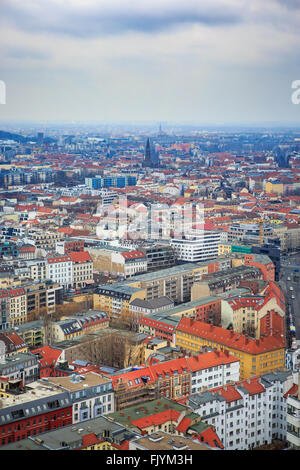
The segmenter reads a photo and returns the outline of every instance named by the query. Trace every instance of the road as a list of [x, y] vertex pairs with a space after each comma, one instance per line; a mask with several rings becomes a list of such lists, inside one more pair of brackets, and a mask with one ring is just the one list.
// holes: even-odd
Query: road
[[[289, 331], [290, 320], [294, 325], [296, 329], [296, 340], [299, 345], [300, 343], [300, 281], [299, 277], [300, 273], [300, 254], [298, 254], [289, 256], [282, 260], [281, 264], [280, 277], [280, 285], [286, 297], [286, 302], [287, 326]], [[295, 270], [299, 270], [299, 272], [295, 272]]]

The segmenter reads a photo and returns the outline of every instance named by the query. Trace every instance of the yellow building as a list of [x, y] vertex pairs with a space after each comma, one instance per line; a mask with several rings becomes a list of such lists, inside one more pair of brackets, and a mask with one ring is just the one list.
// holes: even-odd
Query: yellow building
[[282, 195], [284, 191], [284, 185], [281, 183], [277, 181], [267, 181], [265, 185], [265, 191], [268, 193], [278, 194]]
[[182, 318], [175, 332], [175, 345], [193, 354], [199, 353], [201, 346], [206, 346], [227, 352], [240, 360], [240, 379], [247, 379], [253, 376], [269, 373], [285, 367], [285, 346], [284, 339], [279, 336], [270, 336], [257, 340], [251, 339], [244, 335], [239, 334], [232, 331], [188, 318]]
[[111, 316], [117, 316], [121, 314], [125, 315], [130, 313], [130, 303], [137, 298], [145, 300], [146, 296], [146, 291], [145, 289], [133, 287], [127, 284], [118, 283], [114, 283], [109, 285], [103, 286], [99, 286], [98, 293], [93, 295], [94, 305], [93, 309], [98, 309], [107, 312]]
[[230, 244], [219, 244], [218, 247], [218, 256], [226, 255], [227, 254], [231, 254], [232, 245]]

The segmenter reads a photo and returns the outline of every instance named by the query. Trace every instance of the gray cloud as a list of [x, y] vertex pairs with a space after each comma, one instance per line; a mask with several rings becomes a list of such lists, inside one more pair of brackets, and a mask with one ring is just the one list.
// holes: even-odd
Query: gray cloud
[[87, 2], [80, 6], [75, 1], [63, 2], [46, 2], [38, 0], [28, 0], [24, 3], [17, 0], [2, 0], [2, 18], [21, 29], [32, 32], [42, 32], [66, 35], [82, 38], [89, 38], [112, 34], [121, 34], [131, 31], [150, 33], [157, 32], [187, 24], [201, 24], [210, 26], [229, 25], [243, 21], [243, 9], [235, 1], [213, 0], [199, 2], [195, 0], [187, 0], [178, 4], [173, 0], [155, 0], [151, 2], [143, 0], [126, 2], [116, 0], [92, 2]]

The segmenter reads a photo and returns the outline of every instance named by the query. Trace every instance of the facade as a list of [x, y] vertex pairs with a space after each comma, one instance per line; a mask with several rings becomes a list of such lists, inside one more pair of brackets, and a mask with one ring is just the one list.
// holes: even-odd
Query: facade
[[239, 360], [233, 357], [226, 352], [216, 351], [211, 351], [192, 356], [180, 357], [176, 359], [164, 361], [160, 363], [154, 361], [150, 358], [147, 365], [136, 370], [135, 368], [116, 372], [111, 376], [115, 392], [116, 408], [118, 410], [131, 406], [150, 401], [156, 398], [164, 398], [178, 400], [211, 386], [220, 386], [239, 379]]
[[285, 364], [285, 337], [280, 334], [275, 333], [266, 337], [263, 336], [258, 340], [251, 339], [245, 335], [242, 335], [235, 332], [201, 322], [188, 318], [182, 318], [176, 329], [175, 336], [175, 345], [182, 348], [187, 352], [196, 353], [200, 350], [201, 346], [206, 346], [227, 351], [240, 360], [240, 379], [246, 379], [252, 376], [264, 374], [283, 369]]
[[47, 431], [61, 427], [72, 423], [72, 404], [68, 393], [63, 391], [58, 387], [50, 386], [44, 381], [36, 381], [27, 385], [26, 391], [1, 398], [0, 421], [0, 445], [3, 446], [7, 444], [23, 440], [31, 436], [36, 436]]
[[67, 377], [52, 377], [48, 379], [48, 383], [58, 386], [69, 393], [72, 404], [72, 423], [77, 424], [81, 422], [96, 418], [103, 415], [114, 412], [114, 393], [111, 380], [93, 372], [91, 372], [83, 375], [73, 374]]
[[123, 188], [129, 186], [136, 186], [136, 176], [132, 175], [113, 175], [107, 176], [97, 176], [93, 178], [85, 178], [85, 184], [89, 187], [93, 189], [112, 188]]
[[0, 322], [1, 329], [4, 330], [18, 325], [27, 322], [27, 297], [26, 292], [24, 288], [18, 287], [19, 288], [0, 289], [0, 295], [1, 309], [2, 313]]
[[94, 308], [102, 310], [107, 312], [111, 316], [118, 316], [122, 314], [125, 315], [130, 313], [130, 305], [133, 300], [137, 298], [145, 299], [146, 294], [145, 289], [141, 288], [136, 288], [124, 283], [114, 283], [110, 285], [98, 285], [97, 292], [94, 296]]
[[74, 252], [68, 252], [68, 256], [70, 257], [72, 264], [72, 277], [73, 287], [77, 288], [80, 287], [84, 287], [88, 284], [93, 283], [93, 263], [92, 259], [87, 251], [76, 251]]
[[[126, 450], [130, 447], [128, 441], [141, 436], [137, 433], [130, 432], [127, 428], [120, 424], [109, 420], [104, 416], [103, 416], [81, 423], [75, 426], [69, 423], [62, 426], [56, 426], [56, 429], [52, 428], [51, 432], [49, 431], [50, 427], [44, 431], [42, 436], [34, 435], [32, 431], [28, 437], [23, 440], [14, 441], [10, 444], [3, 446], [3, 450], [13, 451], [18, 450], [35, 450], [39, 451], [44, 450], [62, 451], [69, 450]], [[68, 409], [67, 413], [71, 413]]]
[[286, 404], [287, 402], [287, 428], [286, 439], [288, 443], [291, 450], [300, 450], [300, 397], [299, 376], [298, 378], [298, 383], [293, 386], [290, 392], [287, 397]]
[[79, 240], [75, 239], [75, 240], [70, 239], [66, 239], [61, 241], [56, 242], [56, 252], [61, 255], [69, 254], [71, 252], [80, 252], [84, 251], [84, 240]]
[[147, 271], [160, 270], [160, 269], [169, 268], [175, 265], [177, 259], [176, 254], [174, 248], [170, 245], [156, 244], [152, 243], [154, 244], [143, 246], [142, 249], [143, 253], [145, 253], [147, 260]]
[[249, 450], [262, 445], [271, 443], [273, 439], [286, 440], [286, 400], [284, 396], [291, 386], [294, 380], [290, 371], [264, 375], [221, 387], [210, 389], [199, 394], [191, 395], [187, 401], [188, 405], [197, 413], [201, 415], [202, 421], [215, 427], [216, 432], [226, 450]]
[[147, 316], [152, 314], [161, 313], [175, 306], [173, 300], [165, 296], [163, 297], [150, 300], [139, 299], [139, 298], [133, 300], [130, 304], [130, 315], [132, 319], [132, 327], [135, 331], [139, 331], [139, 321], [143, 316]]
[[174, 249], [177, 257], [179, 260], [193, 262], [199, 262], [207, 260], [216, 258], [218, 255], [218, 247], [220, 243], [221, 239], [220, 238], [221, 236], [219, 232], [215, 232], [204, 230], [202, 234], [192, 238], [180, 239], [171, 239], [171, 245]]
[[4, 358], [0, 364], [1, 390], [0, 388], [1, 397], [8, 395], [15, 390], [23, 388], [30, 383], [38, 379], [39, 376], [38, 363], [37, 357], [29, 353], [23, 353], [21, 352], [12, 356]]
[[73, 263], [70, 255], [63, 255], [61, 256], [49, 256], [47, 259], [46, 270], [46, 274], [47, 278], [52, 280], [54, 282], [59, 284], [65, 288], [73, 288]]
[[263, 295], [242, 295], [238, 296], [231, 296], [226, 299], [222, 300], [222, 327], [227, 328], [231, 327], [235, 332], [243, 334], [248, 334], [258, 340], [263, 332], [267, 334], [266, 327], [275, 329], [279, 332], [285, 334], [285, 313], [279, 306], [274, 297], [270, 298]]
[[56, 242], [57, 242], [62, 239], [64, 235], [60, 232], [49, 232], [33, 230], [29, 230], [28, 236], [30, 240], [34, 243], [35, 247], [41, 249], [45, 249], [46, 251], [51, 250], [55, 250], [56, 246]]
[[258, 267], [252, 266], [247, 266], [239, 265], [241, 266], [234, 267], [221, 272], [217, 272], [203, 276], [203, 278], [192, 286], [191, 293], [191, 300], [208, 296], [213, 296], [239, 287], [242, 281], [247, 280], [262, 279], [262, 272]]
[[145, 289], [146, 293], [146, 300], [164, 296], [168, 296], [176, 302], [180, 303], [190, 301], [191, 291], [193, 284], [201, 279], [201, 266], [196, 263], [184, 263], [184, 264], [161, 270], [145, 274], [138, 275], [130, 281], [130, 285], [137, 288]]
[[48, 279], [44, 281], [34, 281], [22, 284], [22, 286], [26, 292], [27, 298], [27, 320], [31, 321], [33, 315], [41, 310], [47, 309], [48, 313], [50, 313], [55, 310], [55, 305], [62, 303], [62, 292], [63, 288], [58, 282], [52, 281]]

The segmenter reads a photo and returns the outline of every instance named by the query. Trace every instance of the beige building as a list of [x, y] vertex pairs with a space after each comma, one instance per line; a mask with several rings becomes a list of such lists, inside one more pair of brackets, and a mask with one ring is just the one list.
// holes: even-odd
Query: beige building
[[56, 242], [60, 241], [63, 237], [64, 239], [64, 234], [60, 232], [55, 232], [35, 231], [31, 230], [29, 233], [28, 238], [31, 239], [36, 247], [37, 248], [48, 250], [55, 250], [56, 244]]
[[73, 284], [75, 288], [80, 287], [84, 287], [88, 284], [93, 283], [93, 262], [91, 257], [87, 251], [82, 251], [80, 252], [70, 252], [69, 255], [71, 259], [72, 263], [73, 277]]

